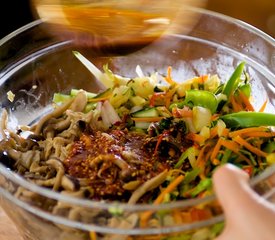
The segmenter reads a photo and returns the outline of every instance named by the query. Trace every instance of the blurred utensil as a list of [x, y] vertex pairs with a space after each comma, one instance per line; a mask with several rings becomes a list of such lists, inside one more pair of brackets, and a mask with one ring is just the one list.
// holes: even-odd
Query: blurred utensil
[[48, 23], [48, 31], [54, 35], [62, 39], [73, 39], [76, 44], [82, 46], [88, 46], [100, 48], [105, 47], [121, 47], [131, 49], [135, 49], [143, 46], [153, 41], [164, 34], [175, 33], [184, 33], [189, 31], [196, 22], [199, 16], [185, 10], [191, 7], [205, 7], [205, 0], [104, 0], [43, 0], [33, 0], [34, 8], [39, 17]]

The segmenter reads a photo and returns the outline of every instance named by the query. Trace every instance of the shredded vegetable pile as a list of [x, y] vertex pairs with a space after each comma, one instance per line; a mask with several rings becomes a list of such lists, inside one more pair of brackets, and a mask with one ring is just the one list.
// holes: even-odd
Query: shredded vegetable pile
[[[116, 75], [106, 65], [103, 72], [99, 71], [96, 67], [79, 53], [74, 52], [80, 61], [106, 86], [106, 90], [98, 94], [72, 89], [70, 96], [58, 93], [54, 95], [54, 103], [59, 104], [82, 93], [86, 98], [84, 112], [94, 111], [99, 115], [97, 123], [101, 131], [106, 131], [124, 145], [126, 149], [130, 142], [132, 154], [128, 157], [139, 161], [140, 166], [136, 165], [126, 165], [132, 161], [123, 156], [128, 161], [125, 165], [125, 171], [135, 176], [129, 181], [124, 182], [118, 187], [123, 189], [121, 193], [130, 186], [131, 191], [139, 189], [141, 185], [155, 177], [160, 178], [159, 183], [165, 182], [165, 189], [173, 188], [169, 192], [169, 200], [202, 197], [212, 193], [212, 187], [211, 176], [216, 167], [227, 162], [233, 163], [248, 172], [251, 177], [257, 174], [274, 162], [274, 151], [275, 147], [274, 138], [275, 134], [271, 126], [275, 126], [275, 119], [273, 114], [263, 112], [267, 103], [267, 99], [259, 110], [255, 110], [250, 100], [251, 90], [249, 75], [245, 72], [245, 63], [241, 62], [237, 67], [228, 81], [222, 85], [218, 75], [204, 75], [179, 83], [172, 78], [172, 68], [168, 67], [167, 76], [161, 76], [154, 72], [151, 76], [145, 76], [138, 65], [137, 70], [138, 77], [131, 79]], [[114, 132], [119, 129], [120, 133], [129, 136], [134, 133], [142, 135], [142, 141], [136, 139], [123, 142]], [[162, 194], [158, 189], [152, 196], [144, 198], [143, 202], [155, 202], [160, 203], [164, 201]], [[83, 148], [99, 148], [90, 140], [80, 139]], [[75, 159], [71, 155], [71, 159], [67, 159], [68, 169], [74, 168]], [[127, 201], [132, 203], [136, 202], [135, 191]], [[139, 154], [141, 148], [147, 154]], [[120, 152], [114, 158], [122, 157]], [[107, 162], [114, 157], [109, 156]], [[146, 163], [151, 170], [145, 168]], [[111, 149], [111, 144], [105, 148]], [[81, 138], [88, 138], [85, 134]], [[90, 145], [86, 145], [88, 140]]]
[[[131, 204], [140, 203], [158, 204], [193, 198], [202, 198], [213, 193], [211, 176], [217, 167], [226, 163], [232, 163], [244, 170], [252, 177], [256, 175], [275, 162], [275, 145], [274, 138], [275, 114], [264, 112], [268, 99], [263, 103], [261, 109], [255, 109], [251, 101], [251, 88], [250, 79], [245, 69], [245, 63], [241, 62], [227, 81], [221, 81], [217, 75], [205, 75], [182, 81], [178, 81], [172, 78], [172, 69], [169, 65], [166, 76], [156, 73], [146, 76], [138, 65], [136, 78], [128, 78], [114, 74], [105, 64], [102, 72], [77, 51], [73, 53], [107, 89], [99, 93], [93, 93], [80, 89], [72, 89], [70, 93], [56, 93], [53, 98], [54, 110], [33, 126], [20, 127], [16, 133], [10, 131], [5, 124], [2, 124], [2, 134], [4, 138], [1, 143], [1, 149], [10, 160], [10, 167], [34, 183], [57, 191], [75, 194], [79, 193], [81, 197], [99, 201], [118, 201]], [[140, 225], [145, 227], [151, 212], [141, 215]], [[210, 210], [197, 210], [205, 220], [211, 216]], [[5, 110], [2, 115], [2, 122], [7, 122], [8, 114]], [[59, 205], [52, 207], [53, 212], [59, 212]], [[28, 133], [28, 137], [23, 137], [22, 132]]]

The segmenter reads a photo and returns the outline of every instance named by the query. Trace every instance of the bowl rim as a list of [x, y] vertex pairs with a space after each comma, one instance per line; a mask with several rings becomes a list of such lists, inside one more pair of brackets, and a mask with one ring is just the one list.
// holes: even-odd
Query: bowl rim
[[[41, 187], [33, 183], [26, 180], [21, 176], [7, 169], [4, 165], [0, 163], [0, 172], [3, 176], [7, 178], [13, 182], [27, 189], [49, 198], [68, 203], [75, 205], [91, 208], [98, 208], [108, 210], [112, 206], [119, 207], [120, 209], [128, 211], [134, 211], [159, 210], [172, 209], [192, 206], [213, 201], [217, 198], [214, 194], [212, 195], [201, 198], [188, 199], [169, 203], [156, 205], [148, 204], [132, 204], [117, 202], [102, 202], [85, 199], [81, 199], [70, 196], [65, 196], [57, 192], [51, 190], [44, 187]], [[216, 17], [217, 18], [237, 25], [238, 26], [250, 31], [266, 41], [275, 48], [275, 42], [273, 38], [266, 33], [259, 29], [241, 20], [213, 11], [200, 8], [191, 7], [187, 9], [189, 9], [196, 12]], [[4, 44], [13, 38], [22, 33], [45, 22], [39, 19], [29, 23], [14, 31], [9, 34], [0, 40], [0, 46]], [[251, 179], [255, 182], [261, 177], [255, 179]]]

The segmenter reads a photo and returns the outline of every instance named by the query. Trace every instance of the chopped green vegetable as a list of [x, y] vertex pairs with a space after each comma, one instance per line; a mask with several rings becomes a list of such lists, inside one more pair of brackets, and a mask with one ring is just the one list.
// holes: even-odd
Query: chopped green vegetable
[[184, 102], [187, 105], [192, 106], [190, 107], [196, 106], [200, 106], [206, 108], [207, 108], [212, 112], [210, 113], [215, 113], [217, 108], [218, 104], [216, 96], [212, 93], [208, 91], [202, 90], [190, 90], [186, 91], [186, 96]]
[[245, 64], [245, 62], [241, 62], [236, 68], [235, 70], [227, 82], [224, 86], [222, 93], [226, 95], [228, 98], [229, 100], [230, 95], [237, 89], [240, 79], [241, 75], [243, 72]]
[[247, 112], [241, 111], [243, 112], [238, 112], [224, 115], [219, 118], [221, 119], [226, 123], [227, 127], [234, 128], [245, 128], [249, 127], [266, 126], [275, 126], [275, 115], [270, 113], [254, 112]]

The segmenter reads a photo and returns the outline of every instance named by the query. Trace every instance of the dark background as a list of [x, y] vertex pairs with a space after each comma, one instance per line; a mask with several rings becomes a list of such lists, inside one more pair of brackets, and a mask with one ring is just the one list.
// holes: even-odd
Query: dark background
[[31, 4], [30, 4], [29, 0], [2, 0], [1, 3], [0, 7], [1, 11], [0, 18], [0, 38], [1, 38], [15, 30], [20, 27], [28, 23], [34, 19], [31, 8]]
[[[239, 1], [231, 0], [208, 0], [206, 8], [244, 21], [260, 29], [270, 35], [275, 37], [275, 0], [237, 0]], [[14, 30], [26, 24], [35, 19], [32, 10], [30, 0], [2, 0], [0, 8], [1, 9], [0, 20], [0, 39]]]

